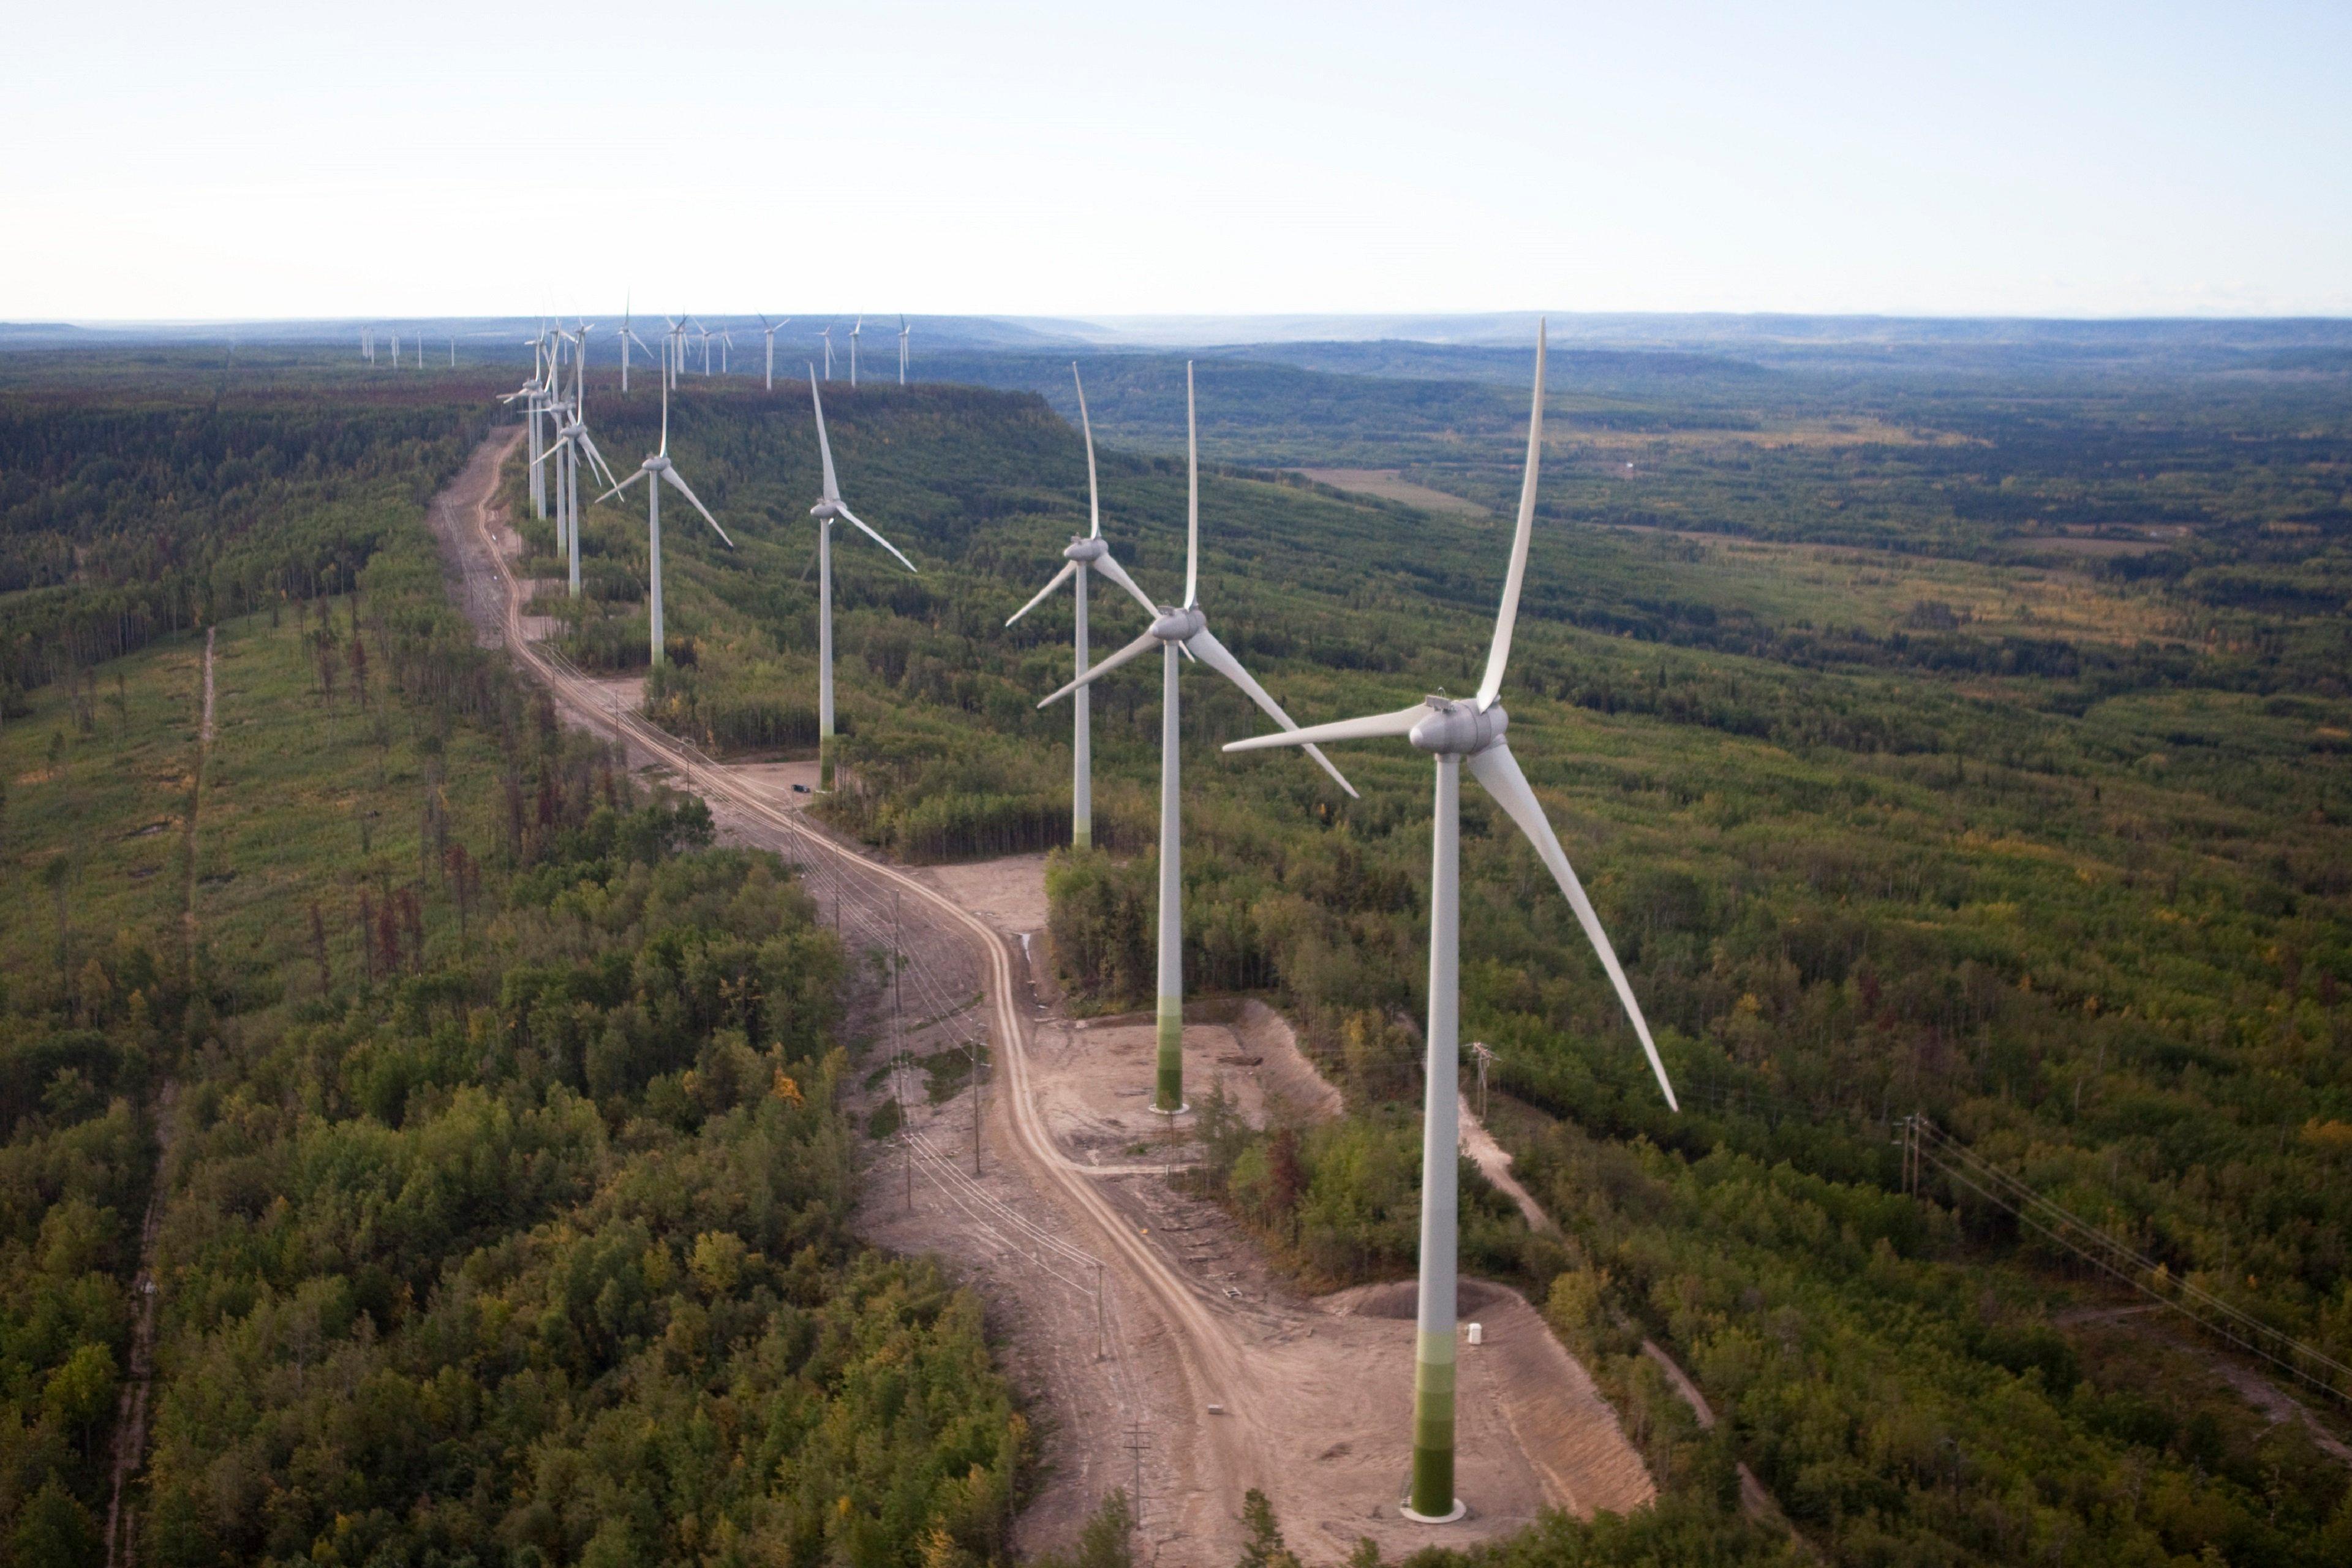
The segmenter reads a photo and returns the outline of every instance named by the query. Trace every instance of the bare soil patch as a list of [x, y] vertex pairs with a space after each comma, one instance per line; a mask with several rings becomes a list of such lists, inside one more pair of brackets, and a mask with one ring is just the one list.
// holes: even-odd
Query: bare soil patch
[[1406, 479], [1398, 469], [1324, 468], [1297, 469], [1303, 477], [1339, 489], [1417, 507], [1421, 510], [1481, 518], [1490, 517], [1493, 513], [1476, 502]]

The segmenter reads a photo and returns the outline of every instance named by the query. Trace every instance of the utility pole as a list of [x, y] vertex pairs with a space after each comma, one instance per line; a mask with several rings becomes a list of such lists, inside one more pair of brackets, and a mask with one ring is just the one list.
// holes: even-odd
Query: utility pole
[[1103, 1292], [1104, 1283], [1104, 1265], [1098, 1258], [1096, 1262], [1096, 1300], [1097, 1328], [1097, 1362], [1104, 1360], [1107, 1354], [1107, 1338]]
[[984, 1064], [985, 1029], [971, 1042], [972, 1086], [972, 1114], [974, 1175], [981, 1175], [982, 1155], [982, 1100]]
[[1135, 1526], [1140, 1530], [1143, 1515], [1143, 1493], [1142, 1476], [1143, 1457], [1149, 1447], [1149, 1440], [1140, 1423], [1131, 1423], [1126, 1444], [1133, 1461], [1132, 1514]]
[[1491, 1063], [1498, 1059], [1495, 1052], [1483, 1042], [1472, 1042], [1470, 1047], [1477, 1064], [1479, 1103], [1479, 1119], [1483, 1126], [1486, 1122], [1488, 1104], [1488, 1069]]

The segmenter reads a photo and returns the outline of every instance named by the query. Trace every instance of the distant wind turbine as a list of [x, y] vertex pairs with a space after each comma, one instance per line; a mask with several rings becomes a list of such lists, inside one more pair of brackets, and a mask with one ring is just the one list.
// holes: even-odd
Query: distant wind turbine
[[[1156, 621], [1160, 611], [1109, 554], [1107, 543], [1102, 540], [1097, 474], [1082, 383], [1075, 362], [1072, 366], [1077, 392], [1087, 457], [1090, 529], [1085, 536], [1075, 536], [1063, 552], [1066, 563], [1039, 593], [1006, 620], [1009, 627], [1034, 609], [1067, 580], [1074, 587], [1076, 671], [1080, 676], [1087, 674], [1089, 653], [1088, 594], [1090, 569], [1097, 570], [1130, 595]], [[1091, 688], [1081, 684], [1074, 693], [1073, 845], [1082, 848], [1091, 847], [1090, 720]]]
[[857, 384], [857, 358], [859, 335], [862, 331], [862, 314], [856, 317], [849, 336], [850, 384], [854, 390]]
[[831, 329], [829, 325], [821, 330], [820, 335], [824, 340], [824, 380], [830, 382], [833, 367], [833, 351], [830, 337]]
[[835, 517], [848, 521], [879, 544], [912, 574], [918, 572], [911, 562], [879, 533], [851, 512], [842, 501], [830, 449], [814, 366], [810, 366], [810, 382], [822, 461], [822, 496], [809, 512], [819, 521], [818, 555], [820, 580], [820, 679], [819, 700], [820, 752], [819, 790], [834, 788], [835, 719], [830, 553], [831, 527]]
[[1408, 1517], [1443, 1522], [1465, 1511], [1454, 1495], [1454, 1386], [1458, 1129], [1459, 784], [1464, 763], [1528, 840], [1562, 890], [1629, 1016], [1668, 1106], [1679, 1107], [1639, 1005], [1596, 913], [1507, 742], [1507, 714], [1499, 702], [1528, 556], [1541, 448], [1546, 334], [1539, 323], [1536, 374], [1522, 492], [1502, 596], [1483, 679], [1475, 700], [1464, 702], [1435, 695], [1403, 710], [1232, 742], [1227, 752], [1379, 737], [1402, 737], [1435, 760], [1433, 836], [1412, 1469]]
[[757, 318], [761, 321], [765, 340], [765, 390], [772, 392], [773, 384], [774, 337], [776, 332], [790, 322], [791, 318], [782, 318], [772, 325], [763, 313]]
[[573, 396], [567, 405], [559, 398], [555, 406], [569, 415], [543, 458], [557, 458], [556, 482], [559, 552], [566, 556], [569, 595], [576, 599], [582, 595], [579, 484], [579, 465], [584, 458], [601, 481], [610, 486], [617, 483], [584, 425], [584, 340], [590, 325], [583, 321], [578, 335], [583, 350], [575, 359]]
[[623, 323], [619, 331], [619, 345], [621, 353], [621, 391], [625, 396], [629, 392], [630, 351], [632, 344], [646, 351], [650, 358], [654, 353], [632, 331], [631, 301], [625, 294], [625, 311]]
[[[1183, 1111], [1182, 1018], [1179, 649], [1187, 650], [1234, 684], [1287, 731], [1297, 729], [1291, 719], [1208, 628], [1198, 601], [1199, 494], [1196, 426], [1192, 367], [1187, 363], [1189, 475], [1187, 569], [1184, 597], [1180, 606], [1160, 606], [1151, 626], [1143, 635], [1039, 703], [1040, 708], [1079, 689], [1159, 646], [1162, 652], [1163, 689], [1158, 931], [1157, 1068], [1154, 1109], [1171, 1116]], [[1351, 797], [1358, 792], [1311, 743], [1306, 750]]]
[[534, 369], [531, 380], [500, 400], [505, 403], [525, 398], [530, 446], [530, 499], [534, 518], [546, 518], [545, 476], [540, 466], [544, 450], [541, 422], [547, 413], [546, 403], [552, 388], [548, 349], [548, 333], [543, 325], [538, 335], [522, 342], [534, 348]]
[[907, 384], [908, 363], [908, 337], [910, 330], [906, 319], [902, 315], [899, 337], [899, 383], [902, 386]]
[[731, 551], [732, 542], [675, 468], [667, 454], [667, 387], [664, 389], [660, 445], [656, 454], [645, 458], [638, 471], [596, 498], [600, 501], [613, 497], [642, 479], [648, 479], [650, 665], [658, 668], [665, 661], [665, 642], [659, 499], [661, 484], [667, 483], [680, 492]]

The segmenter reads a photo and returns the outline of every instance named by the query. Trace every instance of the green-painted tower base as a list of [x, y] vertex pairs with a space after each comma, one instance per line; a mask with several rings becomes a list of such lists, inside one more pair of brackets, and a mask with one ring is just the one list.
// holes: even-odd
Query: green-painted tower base
[[833, 735], [827, 734], [820, 737], [818, 789], [822, 792], [830, 792], [835, 788], [836, 740]]
[[1163, 995], [1158, 1002], [1157, 1028], [1158, 1054], [1154, 1110], [1172, 1116], [1189, 1109], [1183, 1099], [1182, 1029], [1181, 1002]]
[[1403, 1507], [1407, 1517], [1421, 1522], [1447, 1522], [1463, 1517], [1465, 1510], [1454, 1495], [1455, 1346], [1452, 1335], [1423, 1333], [1417, 1337], [1413, 1410], [1413, 1445], [1411, 1490]]

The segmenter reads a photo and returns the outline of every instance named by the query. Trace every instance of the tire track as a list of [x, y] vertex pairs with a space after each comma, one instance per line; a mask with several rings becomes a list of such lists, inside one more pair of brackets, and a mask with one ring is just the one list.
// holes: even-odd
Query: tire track
[[[140, 1265], [132, 1285], [136, 1303], [126, 1380], [118, 1402], [104, 1546], [108, 1568], [129, 1562], [135, 1532], [135, 1510], [127, 1508], [124, 1496], [131, 1480], [144, 1468], [159, 1291], [155, 1274], [177, 1088], [168, 1079], [160, 1086], [153, 1110], [157, 1147], [150, 1194], [140, 1231]], [[203, 661], [197, 752], [184, 843], [187, 886], [182, 921], [189, 979], [193, 982], [196, 971], [198, 875], [197, 837], [204, 776], [216, 733], [215, 687], [216, 626], [208, 628]]]

